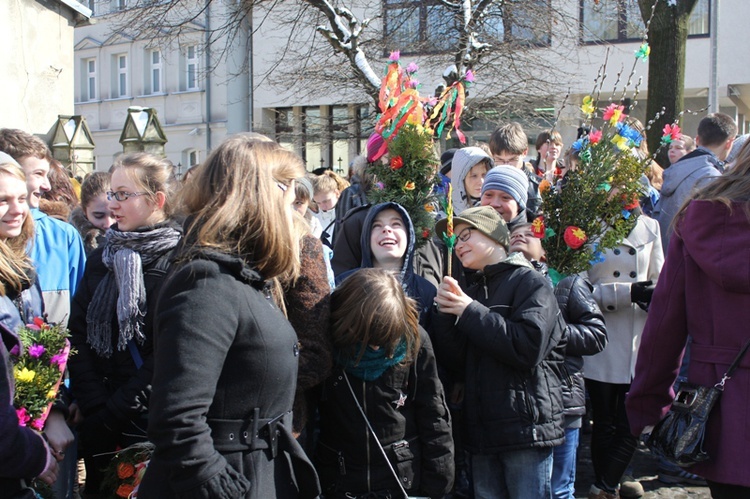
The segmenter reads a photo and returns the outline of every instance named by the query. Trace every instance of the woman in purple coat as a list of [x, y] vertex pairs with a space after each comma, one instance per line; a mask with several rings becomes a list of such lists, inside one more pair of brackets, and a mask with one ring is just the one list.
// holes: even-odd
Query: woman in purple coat
[[[637, 436], [648, 426], [656, 424], [668, 411], [674, 394], [672, 386], [677, 376], [688, 335], [692, 338], [688, 382], [709, 387], [718, 382], [750, 335], [748, 328], [750, 316], [750, 147], [747, 143], [741, 151], [734, 168], [695, 194], [692, 201], [682, 208], [675, 220], [675, 231], [670, 243], [665, 265], [654, 293], [641, 343], [634, 378], [626, 404], [632, 432]], [[745, 356], [738, 369], [726, 384], [723, 395], [709, 417], [705, 448], [711, 459], [690, 469], [706, 478], [714, 498], [750, 498], [750, 476], [747, 472], [750, 452], [750, 356]]]

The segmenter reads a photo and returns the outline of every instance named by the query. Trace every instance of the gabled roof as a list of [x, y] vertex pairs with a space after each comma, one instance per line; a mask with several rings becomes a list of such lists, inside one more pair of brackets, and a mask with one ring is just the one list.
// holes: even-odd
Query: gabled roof
[[102, 42], [91, 37], [87, 36], [77, 43], [74, 47], [75, 50], [80, 50], [90, 48], [100, 48], [103, 44]]
[[76, 0], [57, 0], [57, 2], [66, 6], [87, 20], [91, 18], [93, 14], [92, 10], [82, 4]]

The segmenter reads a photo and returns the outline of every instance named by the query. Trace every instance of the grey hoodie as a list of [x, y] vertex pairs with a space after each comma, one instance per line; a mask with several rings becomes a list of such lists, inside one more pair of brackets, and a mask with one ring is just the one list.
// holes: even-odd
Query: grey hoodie
[[699, 148], [685, 156], [665, 170], [663, 176], [663, 184], [660, 198], [653, 211], [653, 217], [659, 222], [663, 249], [666, 254], [670, 236], [673, 230], [672, 221], [684, 203], [695, 189], [705, 186], [713, 177], [720, 176], [721, 162], [709, 149]]

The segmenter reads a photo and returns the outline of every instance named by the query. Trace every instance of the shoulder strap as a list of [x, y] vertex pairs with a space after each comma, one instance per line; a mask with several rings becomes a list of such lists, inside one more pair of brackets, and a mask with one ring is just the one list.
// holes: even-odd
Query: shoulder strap
[[738, 354], [722, 378], [716, 386], [718, 388], [723, 389], [726, 380], [730, 379], [736, 369], [739, 365], [742, 359], [747, 352], [750, 347], [750, 340], [748, 340]]
[[343, 375], [353, 399], [366, 424], [369, 433], [371, 434], [377, 445], [395, 480], [403, 494], [404, 498], [408, 499], [408, 495], [402, 484], [400, 479], [393, 467], [385, 451], [371, 425], [365, 413], [354, 392], [347, 375], [346, 371], [344, 369]]

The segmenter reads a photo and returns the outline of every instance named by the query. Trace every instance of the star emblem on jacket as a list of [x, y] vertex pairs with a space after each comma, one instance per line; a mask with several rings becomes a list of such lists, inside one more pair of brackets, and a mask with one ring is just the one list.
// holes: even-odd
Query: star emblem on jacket
[[398, 400], [394, 400], [392, 403], [394, 404], [396, 409], [398, 409], [404, 406], [407, 398], [407, 395], [403, 393], [400, 393]]

